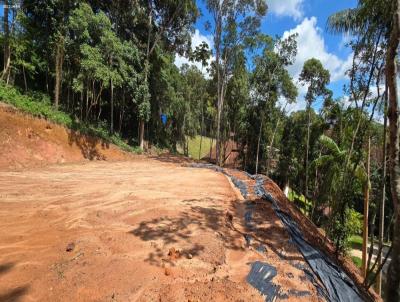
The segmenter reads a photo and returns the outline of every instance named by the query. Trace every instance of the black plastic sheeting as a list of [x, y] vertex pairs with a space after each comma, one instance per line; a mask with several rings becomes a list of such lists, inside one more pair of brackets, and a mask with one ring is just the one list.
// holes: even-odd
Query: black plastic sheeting
[[326, 294], [324, 294], [328, 301], [337, 302], [353, 302], [364, 301], [354, 283], [341, 268], [332, 262], [332, 260], [319, 250], [311, 246], [304, 238], [299, 228], [289, 215], [281, 211], [276, 201], [264, 188], [262, 179], [258, 177], [256, 187], [255, 189], [258, 195], [271, 202], [276, 213], [283, 223], [295, 244], [309, 265], [312, 270], [319, 279], [325, 288]]
[[[260, 197], [272, 203], [275, 212], [282, 222], [291, 237], [291, 239], [301, 253], [311, 269], [312, 273], [305, 267], [298, 268], [305, 272], [306, 278], [312, 282], [317, 289], [318, 295], [332, 302], [360, 302], [364, 301], [359, 291], [352, 280], [348, 277], [346, 273], [339, 267], [328, 257], [324, 253], [310, 245], [304, 238], [300, 230], [295, 221], [287, 214], [281, 211], [275, 199], [265, 190], [264, 185], [265, 178], [261, 175], [251, 175], [246, 172], [247, 176], [257, 181], [253, 191]], [[300, 291], [292, 290], [287, 293], [279, 293], [280, 287], [272, 282], [273, 279], [276, 275], [276, 268], [266, 263], [257, 261], [252, 264], [251, 270], [247, 278], [248, 283], [257, 288], [260, 292], [266, 296], [266, 302], [273, 301], [277, 298], [285, 299], [291, 296], [301, 297], [311, 295], [306, 291]], [[202, 168], [208, 168], [224, 174], [229, 177], [245, 198], [248, 196], [248, 192], [247, 185], [242, 181], [228, 174], [223, 168], [210, 164], [192, 164], [191, 167]], [[253, 228], [251, 220], [252, 216], [252, 212], [249, 208], [245, 213], [245, 219], [246, 227]], [[250, 235], [245, 236], [246, 243], [250, 246], [251, 240]], [[314, 275], [319, 279], [323, 287], [315, 280]], [[259, 253], [261, 251], [264, 247], [260, 247]]]
[[279, 291], [280, 287], [272, 282], [273, 278], [278, 274], [276, 268], [266, 263], [261, 262], [257, 261], [252, 264], [251, 269], [247, 277], [247, 282], [260, 291], [266, 298], [266, 302], [274, 301], [276, 296], [277, 296]]

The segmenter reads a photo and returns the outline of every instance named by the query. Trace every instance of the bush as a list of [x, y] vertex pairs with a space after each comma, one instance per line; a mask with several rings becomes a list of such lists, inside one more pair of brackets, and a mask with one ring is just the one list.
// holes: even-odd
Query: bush
[[362, 230], [362, 215], [354, 209], [347, 207], [343, 215], [337, 211], [332, 218], [331, 222], [331, 226], [328, 233], [331, 239], [335, 242], [338, 252], [347, 252], [351, 247], [351, 239], [352, 235], [360, 234]]
[[125, 151], [139, 153], [141, 152], [140, 148], [128, 145], [120, 136], [116, 134], [110, 135], [110, 134], [105, 123], [100, 123], [96, 125], [80, 122], [76, 122], [69, 114], [55, 109], [52, 105], [49, 96], [43, 93], [35, 91], [30, 92], [27, 94], [22, 94], [19, 90], [0, 81], [0, 101], [12, 105], [23, 112], [28, 113], [34, 116], [46, 119], [57, 124], [64, 126], [80, 133], [97, 137], [114, 144], [118, 146]]

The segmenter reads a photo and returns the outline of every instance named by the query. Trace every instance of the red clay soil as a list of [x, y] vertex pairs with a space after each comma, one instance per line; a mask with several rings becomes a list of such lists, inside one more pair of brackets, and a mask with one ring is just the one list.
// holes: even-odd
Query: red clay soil
[[35, 118], [19, 112], [10, 106], [0, 103], [0, 170], [14, 170], [29, 167], [35, 167], [47, 165], [53, 163], [60, 163], [77, 162], [87, 160], [122, 160], [130, 158], [130, 155], [114, 146], [100, 139], [79, 134], [78, 132], [72, 131], [43, 119]]
[[[295, 298], [291, 297], [286, 301], [320, 301], [314, 287], [297, 264], [306, 263], [291, 241], [283, 226], [269, 204], [259, 202], [255, 199], [244, 200], [225, 175], [206, 169], [183, 167], [169, 158], [154, 159], [140, 157], [124, 162], [96, 162], [56, 165], [19, 171], [0, 171], [0, 230], [0, 301], [217, 301], [265, 301], [260, 293], [246, 282], [246, 277], [254, 261], [267, 259], [268, 263], [275, 266], [278, 274], [274, 279], [282, 295], [292, 290], [309, 292], [309, 296]], [[253, 218], [258, 228], [250, 231], [245, 227], [244, 214], [249, 204], [253, 204]], [[250, 245], [246, 244], [244, 234], [249, 232], [254, 239]], [[256, 248], [261, 244], [267, 248], [260, 253]]]

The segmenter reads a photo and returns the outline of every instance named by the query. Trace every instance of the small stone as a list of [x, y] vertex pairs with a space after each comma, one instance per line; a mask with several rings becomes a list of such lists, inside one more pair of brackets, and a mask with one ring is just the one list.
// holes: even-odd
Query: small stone
[[166, 276], [170, 276], [171, 274], [171, 270], [169, 268], [165, 268], [164, 272]]
[[188, 253], [187, 257], [189, 258], [187, 259], [192, 259], [193, 258], [192, 254]]
[[75, 244], [72, 242], [68, 244], [66, 248], [66, 251], [69, 252], [73, 251], [75, 247]]

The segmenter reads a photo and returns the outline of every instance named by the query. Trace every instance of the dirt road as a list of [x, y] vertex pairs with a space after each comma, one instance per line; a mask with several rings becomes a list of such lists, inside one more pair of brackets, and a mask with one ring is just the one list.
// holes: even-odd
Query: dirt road
[[[144, 157], [125, 162], [90, 162], [82, 164], [66, 164], [15, 172], [0, 172], [0, 301], [225, 301], [265, 301], [260, 293], [245, 281], [250, 269], [250, 264], [265, 257], [277, 267], [278, 274], [275, 279], [287, 301], [318, 301], [314, 286], [305, 278], [304, 273], [295, 263], [305, 263], [301, 256], [289, 241], [289, 237], [271, 209], [262, 206], [254, 217], [259, 227], [257, 240], [267, 247], [263, 255], [247, 244], [243, 234], [245, 226], [244, 215], [246, 202], [225, 176], [210, 170], [183, 167], [179, 164]], [[284, 293], [290, 291], [309, 292], [304, 298], [288, 299]]]

